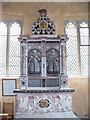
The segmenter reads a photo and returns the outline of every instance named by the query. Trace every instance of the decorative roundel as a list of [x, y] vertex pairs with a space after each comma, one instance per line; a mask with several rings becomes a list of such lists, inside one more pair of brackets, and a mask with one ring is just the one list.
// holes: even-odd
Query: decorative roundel
[[46, 108], [49, 107], [49, 100], [47, 99], [41, 99], [39, 102], [39, 106], [42, 108]]
[[66, 81], [63, 81], [64, 86], [66, 83]]
[[41, 21], [40, 25], [41, 29], [45, 30], [47, 26], [47, 22], [45, 21]]
[[51, 19], [47, 17], [47, 11], [44, 9], [40, 10], [39, 9], [40, 15], [40, 16], [37, 21], [34, 22], [32, 28], [32, 34], [35, 35], [54, 35], [55, 33], [55, 27], [54, 23], [50, 20]]

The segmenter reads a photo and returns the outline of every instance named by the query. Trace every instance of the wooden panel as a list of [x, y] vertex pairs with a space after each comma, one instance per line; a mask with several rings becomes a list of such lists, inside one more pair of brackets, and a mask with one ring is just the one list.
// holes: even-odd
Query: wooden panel
[[0, 113], [0, 120], [8, 120], [8, 114]]
[[4, 101], [3, 106], [3, 113], [8, 113], [9, 115], [8, 114], [9, 118], [13, 118], [13, 110], [14, 108], [13, 103], [5, 103]]

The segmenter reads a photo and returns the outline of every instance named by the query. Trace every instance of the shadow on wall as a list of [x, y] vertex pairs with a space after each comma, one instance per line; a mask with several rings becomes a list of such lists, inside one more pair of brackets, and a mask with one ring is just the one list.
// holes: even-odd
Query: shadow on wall
[[75, 93], [74, 91], [72, 98], [72, 102], [73, 112], [78, 116], [83, 117], [87, 117], [88, 115], [88, 78], [82, 77], [78, 77], [74, 78], [69, 78], [68, 82], [68, 86], [75, 89]]
[[0, 114], [1, 112], [1, 101], [0, 103]]

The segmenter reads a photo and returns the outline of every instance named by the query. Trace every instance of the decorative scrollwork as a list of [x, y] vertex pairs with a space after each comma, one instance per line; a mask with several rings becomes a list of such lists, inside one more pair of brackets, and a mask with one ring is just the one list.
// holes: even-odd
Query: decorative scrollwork
[[47, 12], [45, 9], [41, 9], [40, 11], [39, 9], [40, 15], [40, 16], [37, 21], [34, 22], [32, 28], [32, 34], [35, 35], [54, 35], [55, 33], [55, 25], [54, 24], [50, 19], [49, 17], [48, 19]]

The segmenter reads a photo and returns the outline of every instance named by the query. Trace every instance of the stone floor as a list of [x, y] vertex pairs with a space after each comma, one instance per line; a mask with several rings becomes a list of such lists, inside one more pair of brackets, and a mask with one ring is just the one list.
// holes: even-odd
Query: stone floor
[[52, 113], [32, 113], [34, 114], [28, 113], [23, 113], [21, 114], [17, 113], [15, 117], [16, 118], [78, 118], [77, 120], [81, 120], [80, 119], [77, 117], [76, 116], [73, 112], [55, 112], [57, 113], [54, 112]]

